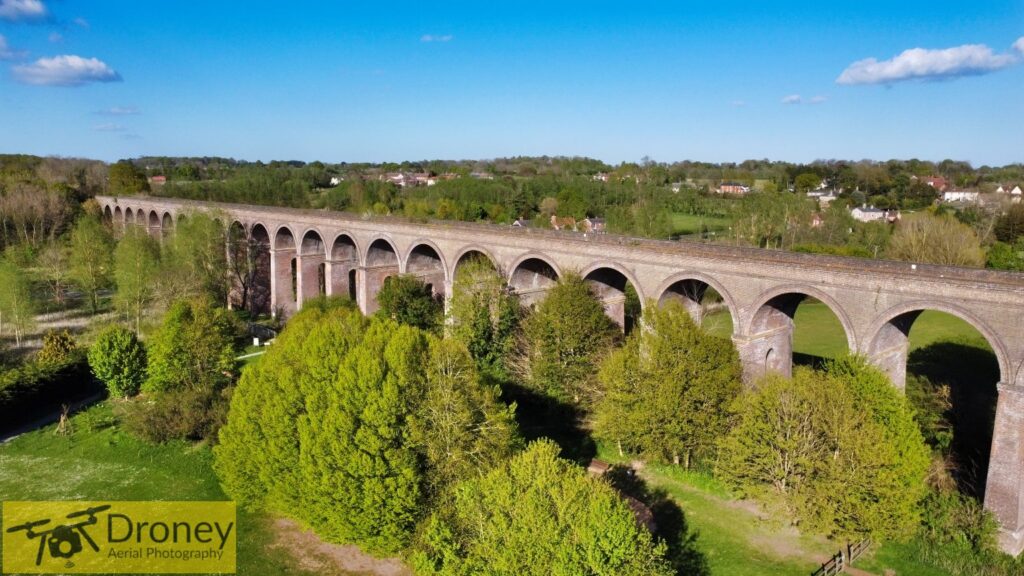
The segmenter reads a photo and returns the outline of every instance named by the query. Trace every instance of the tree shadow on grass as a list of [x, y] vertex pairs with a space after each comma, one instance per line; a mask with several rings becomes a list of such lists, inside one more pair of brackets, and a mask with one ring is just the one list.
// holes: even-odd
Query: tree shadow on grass
[[830, 358], [809, 354], [797, 352], [792, 352], [792, 359], [794, 366], [805, 366], [819, 371], [824, 370], [827, 362], [831, 360]]
[[653, 515], [654, 535], [665, 542], [667, 547], [667, 556], [677, 574], [689, 576], [709, 576], [711, 572], [706, 556], [697, 547], [698, 533], [690, 529], [684, 511], [661, 489], [650, 489], [644, 480], [628, 467], [614, 466], [603, 477], [621, 493], [645, 504]]
[[[954, 476], [961, 490], [979, 499], [983, 498], [987, 477], [997, 398], [996, 384], [1000, 379], [998, 361], [992, 351], [965, 342], [943, 341], [910, 352], [907, 368], [908, 376], [918, 376], [917, 383], [908, 378], [908, 386], [922, 386], [921, 394], [936, 394], [943, 385], [949, 386], [949, 408], [941, 415], [952, 427], [953, 437], [948, 449], [956, 465]], [[908, 390], [908, 397], [914, 398], [914, 391]]]
[[583, 416], [575, 406], [569, 405], [515, 384], [506, 384], [502, 386], [503, 401], [517, 403], [516, 417], [520, 432], [527, 442], [546, 437], [556, 442], [562, 449], [561, 456], [585, 466], [597, 455], [597, 447], [589, 432], [582, 424]]

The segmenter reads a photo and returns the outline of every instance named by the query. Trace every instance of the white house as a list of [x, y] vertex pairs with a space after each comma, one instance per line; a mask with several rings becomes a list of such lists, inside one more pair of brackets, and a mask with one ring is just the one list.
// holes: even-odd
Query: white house
[[862, 205], [864, 206], [851, 208], [851, 216], [856, 220], [863, 222], [872, 222], [879, 221], [892, 223], [901, 219], [901, 213], [897, 210], [883, 210], [870, 206]]
[[952, 191], [947, 191], [942, 193], [942, 200], [945, 202], [965, 202], [976, 203], [979, 198], [979, 191], [954, 190]]

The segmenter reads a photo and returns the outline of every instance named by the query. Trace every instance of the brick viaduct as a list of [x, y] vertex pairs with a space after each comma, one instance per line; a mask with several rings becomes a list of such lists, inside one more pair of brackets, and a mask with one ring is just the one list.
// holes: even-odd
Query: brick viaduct
[[922, 310], [944, 311], [970, 323], [986, 338], [995, 353], [1001, 375], [984, 505], [995, 513], [1002, 525], [1001, 546], [1015, 555], [1024, 548], [1024, 275], [973, 269], [789, 253], [737, 247], [558, 232], [493, 225], [412, 221], [381, 217], [366, 218], [347, 213], [138, 197], [97, 197], [106, 217], [118, 225], [141, 225], [157, 236], [169, 233], [179, 218], [195, 211], [210, 212], [238, 237], [243, 237], [262, 279], [251, 297], [267, 296], [263, 309], [287, 316], [302, 306], [302, 301], [322, 293], [351, 295], [367, 315], [377, 309], [376, 294], [386, 277], [403, 273], [421, 276], [440, 297], [450, 292], [456, 267], [471, 257], [487, 257], [526, 303], [536, 302], [563, 272], [576, 271], [590, 281], [611, 316], [622, 324], [627, 282], [647, 305], [673, 298], [681, 300], [697, 316], [707, 304], [705, 296], [717, 294], [733, 319], [733, 336], [749, 378], [768, 371], [791, 372], [793, 316], [800, 301], [811, 296], [831, 308], [844, 329], [850, 350], [860, 352], [887, 372], [897, 387], [904, 386], [910, 327]]

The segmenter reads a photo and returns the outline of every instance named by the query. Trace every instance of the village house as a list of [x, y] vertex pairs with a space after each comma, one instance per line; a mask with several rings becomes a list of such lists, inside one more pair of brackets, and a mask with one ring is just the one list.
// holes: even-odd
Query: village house
[[750, 187], [740, 183], [734, 182], [723, 182], [719, 187], [717, 191], [721, 194], [737, 194], [742, 195], [750, 192]]
[[874, 222], [878, 221], [892, 223], [901, 220], [901, 214], [899, 210], [885, 210], [876, 208], [873, 206], [861, 205], [863, 206], [851, 208], [851, 216], [856, 220], [862, 222]]
[[911, 180], [915, 181], [919, 180], [940, 192], [944, 192], [948, 188], [948, 183], [946, 179], [940, 176], [930, 176], [919, 178], [916, 176], [911, 176]]
[[162, 185], [166, 183], [166, 176], [160, 175], [147, 178], [150, 185], [158, 185], [156, 186]]
[[1022, 195], [1022, 190], [1020, 185], [1001, 185], [996, 189], [996, 193], [1003, 194], [1008, 194], [1019, 199]]
[[978, 202], [979, 196], [979, 191], [955, 190], [953, 191], [947, 191], [942, 193], [942, 202], [953, 202], [974, 203]]

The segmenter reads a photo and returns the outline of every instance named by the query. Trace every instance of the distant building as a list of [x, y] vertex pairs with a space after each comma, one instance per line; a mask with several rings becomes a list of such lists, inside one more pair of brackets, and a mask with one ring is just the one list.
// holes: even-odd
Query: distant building
[[718, 189], [719, 194], [746, 194], [750, 192], [750, 187], [740, 183], [734, 182], [723, 182]]
[[996, 189], [996, 193], [1004, 194], [1005, 193], [1018, 198], [1022, 196], [1022, 190], [1020, 185], [1001, 185]]
[[162, 185], [166, 183], [166, 176], [160, 175], [156, 176], [148, 177], [148, 182], [152, 185]]
[[972, 191], [958, 190], [956, 191], [947, 191], [942, 193], [942, 201], [947, 202], [957, 202], [974, 203], [978, 202], [979, 196], [979, 191]]
[[938, 176], [929, 176], [921, 179], [921, 181], [939, 191], [942, 192], [946, 190], [948, 186], [948, 182], [945, 178]]
[[819, 196], [817, 198], [820, 209], [827, 209], [838, 197], [833, 191], [829, 191], [827, 194]]
[[672, 192], [677, 193], [682, 189], [683, 183], [681, 182], [675, 182], [671, 184], [671, 188]]
[[606, 226], [605, 219], [601, 218], [586, 218], [580, 222], [580, 226], [583, 232], [590, 233], [601, 233], [605, 232]]
[[479, 171], [475, 171], [470, 173], [470, 178], [489, 180], [493, 180], [494, 176], [490, 173]]
[[862, 222], [874, 222], [878, 221], [892, 223], [901, 219], [901, 213], [897, 210], [885, 210], [876, 208], [872, 206], [864, 205], [860, 207], [854, 207], [851, 211], [851, 216], [856, 220]]
[[329, 182], [331, 187], [332, 186], [338, 186], [343, 180], [343, 178], [338, 176], [332, 176]]
[[592, 180], [596, 181], [607, 182], [608, 182], [609, 178], [609, 174], [602, 172], [600, 172], [594, 175], [593, 174]]

